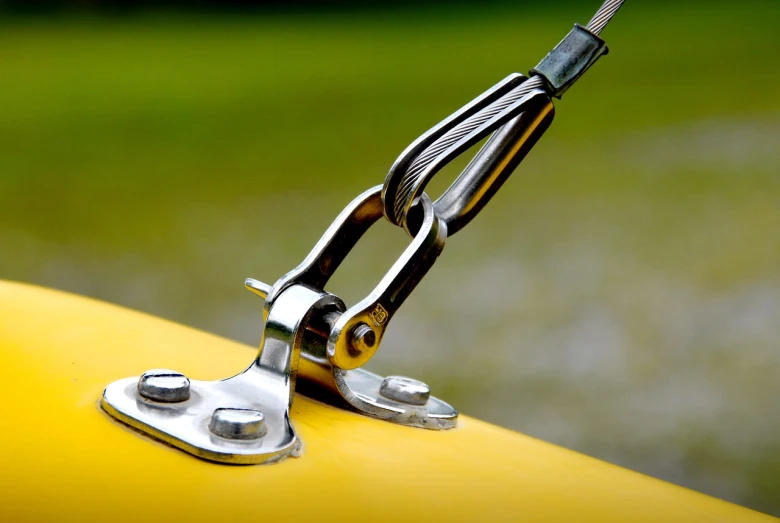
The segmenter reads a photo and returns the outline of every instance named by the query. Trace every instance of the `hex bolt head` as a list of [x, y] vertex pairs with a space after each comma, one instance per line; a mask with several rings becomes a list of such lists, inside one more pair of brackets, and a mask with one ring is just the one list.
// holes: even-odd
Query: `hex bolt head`
[[376, 334], [371, 327], [364, 323], [360, 323], [352, 329], [350, 337], [350, 347], [356, 351], [361, 353], [373, 348], [376, 343]]
[[402, 403], [418, 406], [425, 405], [430, 397], [430, 388], [423, 382], [406, 377], [400, 376], [388, 376], [383, 381], [379, 389], [380, 396]]
[[156, 369], [145, 372], [140, 378], [138, 384], [138, 391], [141, 396], [147, 399], [159, 402], [174, 403], [185, 401], [189, 399], [190, 395], [190, 380], [182, 374], [168, 369]]
[[260, 438], [266, 434], [267, 430], [263, 413], [255, 409], [223, 408], [219, 408], [214, 411], [208, 428], [215, 434], [224, 438], [244, 440]]

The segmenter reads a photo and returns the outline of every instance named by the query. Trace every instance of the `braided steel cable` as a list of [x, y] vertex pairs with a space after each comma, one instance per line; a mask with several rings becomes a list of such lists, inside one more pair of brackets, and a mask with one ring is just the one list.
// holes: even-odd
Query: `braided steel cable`
[[599, 35], [614, 15], [620, 8], [626, 0], [606, 0], [587, 25], [586, 28], [594, 34]]
[[[533, 76], [527, 80], [500, 99], [494, 102], [478, 113], [465, 120], [451, 129], [435, 141], [414, 159], [399, 183], [393, 204], [393, 217], [400, 222], [406, 204], [413, 194], [415, 185], [431, 163], [443, 152], [486, 122], [535, 89], [547, 89], [543, 80], [540, 76]], [[626, 0], [606, 0], [593, 17], [586, 27], [590, 31], [598, 35]]]
[[509, 107], [515, 102], [535, 89], [542, 88], [544, 84], [540, 77], [532, 77], [508, 93], [502, 98], [494, 102], [483, 110], [457, 125], [437, 140], [428, 148], [415, 158], [399, 185], [394, 204], [394, 213], [396, 217], [400, 217], [406, 202], [411, 195], [415, 184], [422, 174], [436, 157], [464, 137]]

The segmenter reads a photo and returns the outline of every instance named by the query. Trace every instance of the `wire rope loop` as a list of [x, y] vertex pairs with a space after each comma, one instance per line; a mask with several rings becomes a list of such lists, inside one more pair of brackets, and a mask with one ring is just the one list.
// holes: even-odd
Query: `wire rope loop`
[[386, 177], [382, 193], [383, 211], [388, 220], [412, 233], [419, 227], [414, 218], [417, 213], [409, 213], [424, 193], [426, 185], [445, 166], [486, 137], [492, 135], [464, 170], [434, 204], [435, 213], [446, 222], [449, 237], [468, 224], [488, 202], [530, 150], [552, 121], [554, 110], [550, 96], [544, 91], [542, 80], [537, 78], [528, 79], [521, 74], [513, 74], [503, 80], [416, 140], [397, 160]]

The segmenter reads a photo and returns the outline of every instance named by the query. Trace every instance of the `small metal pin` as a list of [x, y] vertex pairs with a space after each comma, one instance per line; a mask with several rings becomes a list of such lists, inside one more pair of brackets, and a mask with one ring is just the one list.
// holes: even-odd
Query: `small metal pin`
[[364, 352], [374, 347], [376, 340], [376, 334], [366, 323], [361, 323], [353, 328], [350, 338], [350, 347], [359, 352]]
[[426, 404], [430, 397], [430, 388], [423, 382], [406, 377], [400, 376], [388, 376], [383, 381], [379, 389], [380, 395], [388, 399], [411, 405], [416, 405], [421, 406]]
[[259, 438], [265, 435], [267, 431], [264, 415], [261, 411], [254, 409], [218, 408], [213, 413], [209, 428], [213, 433], [219, 436], [230, 439], [242, 439], [242, 440]]
[[272, 286], [258, 280], [251, 278], [245, 278], [245, 287], [260, 297], [265, 300], [270, 292], [272, 288]]
[[182, 374], [175, 371], [164, 369], [155, 369], [145, 372], [140, 378], [138, 384], [138, 391], [141, 396], [147, 399], [160, 402], [175, 403], [188, 400], [190, 396], [190, 382], [188, 378]]

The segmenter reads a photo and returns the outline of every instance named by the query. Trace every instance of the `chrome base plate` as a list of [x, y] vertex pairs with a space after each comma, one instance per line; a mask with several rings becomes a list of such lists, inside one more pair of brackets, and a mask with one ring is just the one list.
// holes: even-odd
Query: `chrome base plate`
[[424, 405], [412, 405], [384, 397], [379, 393], [384, 378], [363, 369], [347, 370], [333, 369], [333, 376], [340, 394], [350, 405], [358, 411], [368, 416], [404, 425], [434, 430], [444, 430], [454, 428], [457, 424], [458, 410], [447, 403], [431, 395]]
[[[102, 397], [101, 406], [110, 415], [134, 428], [196, 456], [211, 461], [236, 464], [253, 464], [277, 462], [289, 456], [300, 456], [303, 446], [291, 426], [287, 409], [288, 397], [273, 394], [274, 389], [257, 384], [267, 384], [271, 377], [254, 363], [247, 371], [228, 379], [219, 381], [190, 381], [190, 399], [177, 403], [164, 403], [145, 399], [138, 392], [138, 377], [122, 379], [107, 386]], [[254, 439], [228, 439], [215, 434], [208, 428], [214, 411], [219, 408], [252, 409], [260, 410], [263, 414], [267, 431], [264, 436]]]

